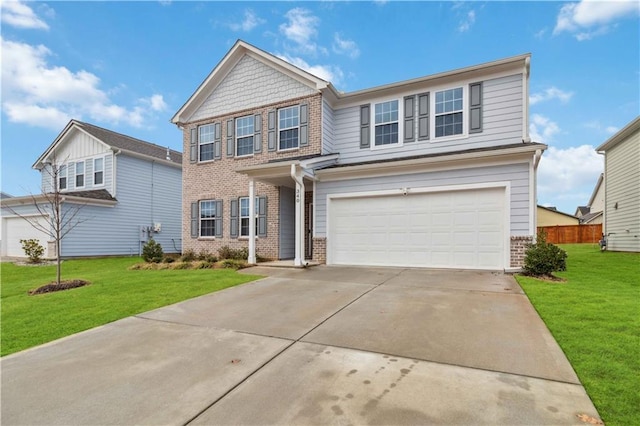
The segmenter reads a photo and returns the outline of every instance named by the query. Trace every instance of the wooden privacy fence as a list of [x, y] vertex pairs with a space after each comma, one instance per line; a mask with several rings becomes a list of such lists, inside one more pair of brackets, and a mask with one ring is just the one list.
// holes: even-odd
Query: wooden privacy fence
[[539, 233], [542, 230], [546, 231], [547, 237], [547, 242], [555, 244], [588, 243], [598, 243], [602, 236], [602, 224], [596, 224], [592, 225], [561, 225], [555, 226], [537, 227]]

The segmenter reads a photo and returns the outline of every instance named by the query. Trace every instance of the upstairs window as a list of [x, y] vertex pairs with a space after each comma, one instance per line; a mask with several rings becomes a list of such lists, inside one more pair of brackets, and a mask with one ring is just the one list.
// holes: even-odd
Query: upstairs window
[[58, 170], [58, 189], [61, 190], [66, 190], [67, 188], [67, 166], [65, 165], [61, 165]]
[[253, 154], [254, 148], [254, 116], [247, 116], [236, 119], [236, 156], [247, 156]]
[[84, 162], [77, 162], [75, 165], [75, 187], [78, 188], [83, 188], [85, 184], [84, 183]]
[[94, 175], [94, 185], [96, 186], [103, 185], [104, 183], [104, 159], [102, 158], [97, 158], [95, 159], [94, 160], [94, 169], [93, 173]]
[[435, 103], [435, 137], [442, 137], [454, 135], [458, 135], [463, 133], [463, 89], [461, 87], [452, 89], [436, 92]]
[[281, 150], [294, 149], [299, 147], [299, 127], [300, 123], [299, 106], [296, 105], [291, 107], [279, 109], [278, 112], [278, 138], [279, 142], [278, 149]]
[[214, 200], [204, 200], [200, 201], [199, 210], [200, 214], [199, 235], [201, 237], [216, 237], [216, 226], [220, 226], [216, 223], [222, 220], [221, 216], [223, 212], [217, 212], [219, 204]]
[[215, 129], [214, 124], [209, 124], [207, 125], [199, 126], [198, 131], [199, 161], [208, 161], [214, 159], [214, 137]]
[[398, 100], [391, 101], [375, 104], [374, 109], [374, 122], [375, 126], [374, 137], [374, 146], [380, 146], [398, 144], [399, 138], [399, 125], [398, 118], [399, 114], [398, 109]]

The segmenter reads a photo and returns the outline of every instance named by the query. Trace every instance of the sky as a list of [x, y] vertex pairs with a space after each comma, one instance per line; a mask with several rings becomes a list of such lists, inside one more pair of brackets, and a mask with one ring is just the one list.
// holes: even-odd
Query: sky
[[337, 89], [348, 92], [419, 77], [531, 52], [530, 101], [530, 137], [549, 146], [538, 168], [538, 203], [572, 214], [578, 205], [587, 205], [603, 165], [603, 158], [595, 149], [640, 114], [640, 1], [520, 2], [394, 2], [204, 2], [170, 1], [121, 2], [29, 2], [5, 0], [1, 1], [1, 190], [14, 196], [40, 193], [40, 174], [30, 167], [73, 118], [181, 151], [182, 133], [169, 121], [239, 38], [333, 83]]

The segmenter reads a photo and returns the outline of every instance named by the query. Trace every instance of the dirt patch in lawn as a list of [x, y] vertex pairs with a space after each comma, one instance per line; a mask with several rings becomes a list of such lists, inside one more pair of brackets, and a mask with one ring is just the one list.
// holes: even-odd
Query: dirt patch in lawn
[[58, 285], [58, 283], [50, 283], [29, 291], [28, 294], [31, 295], [41, 294], [65, 290], [82, 287], [91, 284], [87, 281], [81, 280], [69, 280], [65, 281], [61, 281]]

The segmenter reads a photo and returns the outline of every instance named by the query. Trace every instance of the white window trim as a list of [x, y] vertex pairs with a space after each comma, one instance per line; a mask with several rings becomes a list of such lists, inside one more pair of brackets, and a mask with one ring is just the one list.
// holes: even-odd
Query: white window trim
[[[93, 163], [93, 186], [96, 187], [104, 187], [105, 185], [105, 174], [106, 162], [105, 157], [96, 157], [92, 159]], [[95, 164], [96, 166], [96, 160], [100, 160], [98, 159], [102, 159], [102, 171], [101, 169], [102, 175], [102, 183], [98, 184], [95, 183], [95, 177], [96, 169]]]
[[[469, 137], [468, 128], [468, 119], [469, 115], [468, 106], [469, 86], [470, 82], [465, 81], [455, 85], [441, 86], [430, 89], [429, 104], [430, 111], [429, 124], [430, 127], [429, 132], [430, 135], [429, 142], [437, 142], [454, 140], [459, 139], [464, 139]], [[436, 93], [457, 88], [462, 88], [463, 95], [462, 102], [462, 133], [460, 134], [446, 136], [436, 137]]]
[[[83, 188], [87, 187], [86, 186], [86, 160], [81, 160], [83, 161], [79, 161], [75, 162], [74, 167], [74, 189]], [[83, 178], [83, 185], [78, 187], [77, 182], [77, 177], [80, 175], [76, 172], [78, 171], [78, 164], [82, 164], [83, 166], [82, 174]], [[67, 188], [68, 186], [68, 181], [67, 183]]]
[[[197, 132], [196, 130], [197, 138], [198, 162], [199, 163], [204, 163], [213, 162], [215, 159], [215, 123], [202, 124], [204, 125], [197, 126]], [[211, 126], [213, 129], [213, 140], [210, 142], [204, 143], [206, 144], [201, 143], [200, 136], [200, 129], [206, 126]], [[202, 145], [208, 145], [211, 144], [213, 148], [213, 155], [211, 159], [203, 160], [201, 158], [201, 149], [200, 149]]]
[[[242, 235], [241, 230], [242, 232], [242, 219], [245, 218], [249, 220], [250, 216], [241, 216], [242, 206], [242, 199], [250, 200], [248, 196], [238, 197], [238, 239], [244, 239], [248, 240], [250, 235]], [[256, 234], [255, 239], [258, 239], [257, 233], [258, 229], [259, 204], [259, 197], [255, 195], [254, 208], [255, 206]]]
[[[391, 98], [374, 100], [370, 104], [370, 151], [390, 149], [401, 147], [403, 146], [404, 138], [404, 126], [403, 122], [404, 116], [404, 97], [403, 96], [396, 98]], [[398, 101], [398, 143], [383, 145], [375, 145], [375, 130], [376, 126], [375, 119], [375, 105], [392, 101]]]
[[243, 158], [252, 157], [254, 152], [255, 140], [255, 126], [253, 132], [250, 136], [252, 137], [252, 148], [250, 153], [241, 155], [238, 154], [238, 139], [243, 138], [249, 137], [249, 135], [238, 137], [238, 120], [243, 119], [250, 118], [248, 119], [254, 120], [254, 115], [249, 115], [236, 118], [234, 121], [235, 133], [234, 131], [235, 147], [235, 158]]
[[[68, 169], [68, 164], [61, 164], [63, 165], [59, 165], [57, 180], [58, 179], [57, 185], [58, 191], [64, 191], [68, 190], [69, 185], [68, 174], [69, 176]], [[65, 188], [61, 188], [60, 182], [61, 178], [64, 178], [66, 183]], [[64, 176], [61, 174], [62, 170], [64, 170]]]
[[214, 220], [214, 235], [208, 236], [202, 236], [202, 220], [203, 222], [202, 213], [202, 202], [212, 202], [215, 204], [217, 200], [215, 199], [206, 199], [204, 200], [199, 200], [198, 205], [198, 239], [202, 239], [211, 240], [216, 239], [215, 234], [215, 225], [216, 227], [215, 220], [222, 220], [221, 216], [216, 210], [216, 216], [212, 219], [203, 219], [206, 220]]
[[[276, 112], [276, 116], [277, 144], [277, 152], [285, 152], [292, 151], [300, 149], [300, 105], [290, 105], [282, 108], [278, 108]], [[280, 126], [280, 112], [286, 109], [290, 109], [292, 108], [297, 108], [298, 112], [298, 125], [294, 127], [282, 128]], [[298, 138], [296, 147], [281, 149], [280, 146], [280, 135], [283, 130], [295, 129], [296, 127], [298, 130]]]

